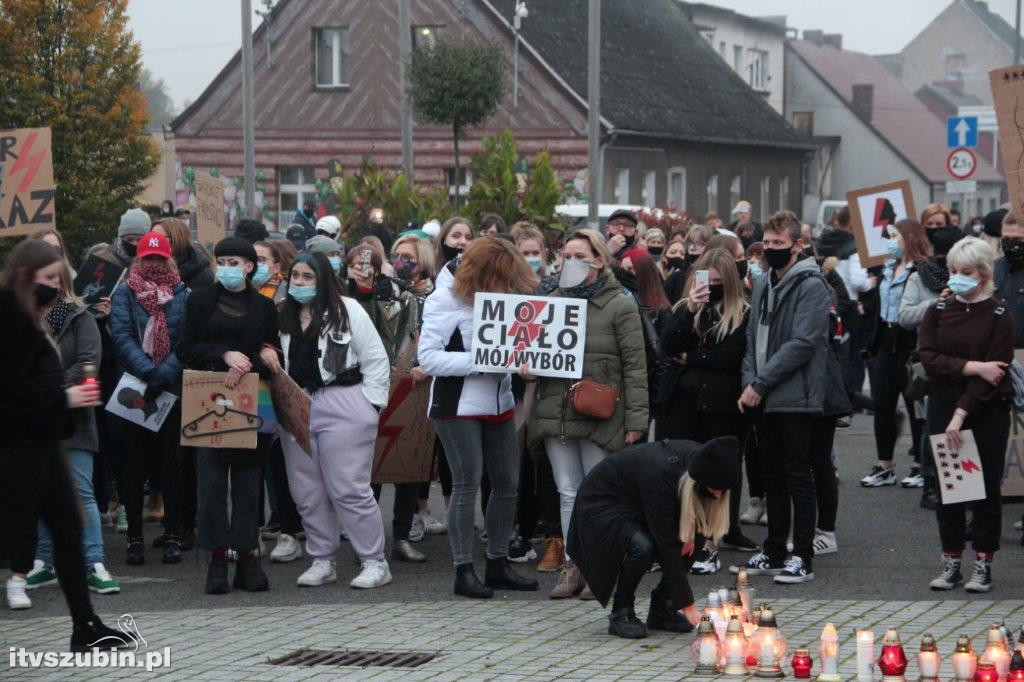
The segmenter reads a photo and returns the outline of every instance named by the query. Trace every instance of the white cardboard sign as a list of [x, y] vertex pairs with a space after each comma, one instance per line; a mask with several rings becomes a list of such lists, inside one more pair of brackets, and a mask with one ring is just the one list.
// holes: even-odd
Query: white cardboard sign
[[944, 433], [930, 435], [931, 447], [936, 466], [937, 483], [942, 497], [942, 504], [946, 505], [979, 500], [986, 498], [986, 492], [981, 463], [973, 433], [968, 430], [962, 432], [963, 444], [959, 450], [950, 449]]
[[122, 418], [137, 424], [154, 432], [158, 432], [161, 428], [177, 398], [171, 393], [163, 392], [152, 402], [146, 402], [143, 396], [146, 389], [146, 383], [128, 373], [124, 373], [117, 385], [105, 409], [110, 412]]

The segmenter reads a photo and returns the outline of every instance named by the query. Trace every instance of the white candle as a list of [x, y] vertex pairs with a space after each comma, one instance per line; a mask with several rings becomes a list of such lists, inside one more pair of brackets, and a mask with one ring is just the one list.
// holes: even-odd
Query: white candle
[[710, 637], [702, 637], [699, 649], [699, 664], [706, 666], [716, 666], [718, 663], [718, 652], [717, 641]]
[[874, 633], [869, 630], [858, 630], [856, 634], [856, 645], [857, 679], [861, 682], [872, 682], [874, 678], [874, 662], [875, 658], [874, 637]]
[[995, 646], [991, 646], [986, 649], [985, 658], [995, 665], [998, 675], [1001, 679], [1005, 679], [1009, 671], [1010, 654], [1006, 649]]
[[920, 651], [918, 657], [919, 668], [922, 678], [938, 678], [941, 664], [938, 651]]

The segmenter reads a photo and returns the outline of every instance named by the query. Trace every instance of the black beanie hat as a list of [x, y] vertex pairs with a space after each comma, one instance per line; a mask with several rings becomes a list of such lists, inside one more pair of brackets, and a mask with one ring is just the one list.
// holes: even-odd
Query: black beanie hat
[[242, 219], [235, 228], [234, 236], [247, 240], [251, 244], [256, 242], [265, 240], [269, 237], [269, 233], [266, 227], [261, 221], [253, 219]]
[[739, 450], [739, 441], [733, 436], [724, 436], [709, 440], [693, 453], [688, 466], [688, 472], [691, 478], [697, 483], [716, 490], [729, 490], [740, 480]]
[[998, 209], [985, 215], [983, 219], [983, 232], [987, 235], [993, 237], [1000, 238], [1002, 234], [1002, 225], [1003, 219], [1008, 212], [1006, 209]]
[[248, 274], [247, 279], [251, 280], [255, 273], [258, 257], [253, 244], [243, 238], [237, 237], [227, 237], [215, 244], [214, 253], [215, 258], [234, 256], [244, 258], [252, 262], [254, 267]]

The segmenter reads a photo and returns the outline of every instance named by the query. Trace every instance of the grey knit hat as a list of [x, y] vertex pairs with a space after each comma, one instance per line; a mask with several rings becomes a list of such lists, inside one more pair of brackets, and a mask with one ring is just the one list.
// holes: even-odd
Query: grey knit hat
[[145, 211], [139, 208], [130, 208], [121, 216], [118, 231], [118, 237], [123, 237], [133, 235], [141, 237], [151, 231], [152, 222], [149, 214]]
[[327, 254], [336, 251], [344, 252], [344, 247], [336, 241], [324, 235], [318, 235], [306, 240], [306, 252], [311, 253], [320, 253]]

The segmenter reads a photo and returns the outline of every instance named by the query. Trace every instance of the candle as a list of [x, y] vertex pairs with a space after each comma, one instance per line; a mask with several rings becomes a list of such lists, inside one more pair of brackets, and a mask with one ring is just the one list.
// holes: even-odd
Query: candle
[[956, 649], [952, 661], [954, 675], [954, 679], [963, 682], [968, 682], [974, 680], [975, 675], [977, 668], [977, 658], [971, 646], [969, 638], [965, 635], [960, 635], [957, 640]]
[[1016, 650], [1011, 658], [1007, 678], [1010, 682], [1024, 682], [1024, 655], [1020, 650]]
[[922, 639], [918, 656], [918, 665], [921, 676], [921, 682], [937, 682], [941, 668], [941, 660], [934, 637], [930, 633], [926, 633]]
[[736, 578], [736, 589], [739, 594], [747, 619], [752, 619], [754, 602], [755, 590], [751, 587], [748, 572], [744, 569], [740, 569]]
[[999, 676], [996, 667], [992, 662], [983, 660], [978, 665], [975, 678], [975, 682], [998, 682]]
[[725, 638], [725, 661], [724, 674], [728, 677], [747, 677], [749, 673], [746, 660], [748, 645], [743, 626], [735, 616], [730, 619]]
[[878, 661], [879, 668], [883, 675], [883, 682], [901, 682], [905, 679], [904, 675], [908, 663], [899, 635], [894, 627], [889, 627], [883, 639], [882, 651]]
[[696, 673], [717, 673], [720, 654], [719, 641], [709, 615], [704, 615], [701, 620], [697, 630], [697, 636], [693, 644], [694, 656], [697, 660]]
[[870, 630], [858, 630], [856, 634], [856, 647], [857, 679], [862, 682], [873, 682], [874, 676], [873, 670], [875, 657], [874, 648], [874, 633]]
[[770, 606], [763, 604], [761, 611], [760, 623], [755, 638], [756, 645], [754, 649], [759, 657], [758, 667], [755, 676], [764, 678], [784, 677], [780, 663], [786, 652], [786, 640], [779, 630], [775, 616]]
[[823, 628], [819, 648], [819, 656], [821, 663], [821, 672], [816, 679], [820, 682], [841, 682], [841, 677], [838, 673], [838, 653], [839, 647], [837, 631], [833, 623], [829, 623]]
[[995, 623], [990, 628], [987, 635], [986, 648], [982, 658], [992, 663], [996, 670], [999, 678], [1006, 678], [1009, 668], [1010, 654], [1007, 648], [1005, 633], [1001, 624]]
[[810, 672], [813, 665], [813, 662], [807, 649], [797, 649], [794, 654], [791, 660], [791, 665], [794, 672], [794, 678], [802, 679], [806, 679], [810, 678]]

